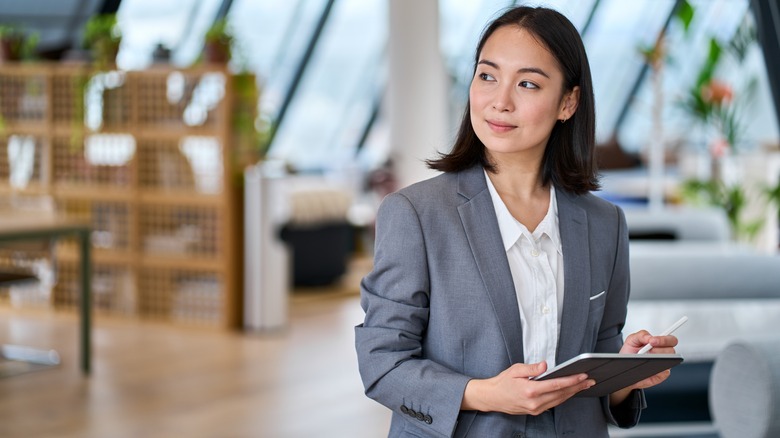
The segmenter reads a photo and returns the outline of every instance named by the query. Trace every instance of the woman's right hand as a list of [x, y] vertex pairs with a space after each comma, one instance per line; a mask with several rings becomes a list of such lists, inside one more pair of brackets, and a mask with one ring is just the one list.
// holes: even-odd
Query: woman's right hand
[[461, 410], [474, 410], [486, 412], [500, 412], [515, 415], [537, 415], [562, 403], [577, 393], [594, 385], [595, 381], [587, 378], [587, 374], [582, 374], [540, 381], [529, 380], [529, 378], [543, 373], [547, 368], [545, 361], [534, 364], [515, 364], [494, 377], [486, 379], [473, 379], [467, 384], [461, 406]]

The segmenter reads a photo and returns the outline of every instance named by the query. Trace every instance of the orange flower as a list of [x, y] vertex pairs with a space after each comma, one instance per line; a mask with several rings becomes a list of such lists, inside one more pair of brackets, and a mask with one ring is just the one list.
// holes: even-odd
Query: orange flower
[[720, 106], [731, 101], [733, 97], [733, 91], [730, 85], [716, 79], [712, 79], [711, 81], [703, 85], [700, 90], [702, 99], [705, 103]]
[[725, 138], [719, 137], [710, 143], [710, 151], [711, 155], [715, 158], [721, 158], [726, 155], [726, 154], [729, 149], [730, 145]]

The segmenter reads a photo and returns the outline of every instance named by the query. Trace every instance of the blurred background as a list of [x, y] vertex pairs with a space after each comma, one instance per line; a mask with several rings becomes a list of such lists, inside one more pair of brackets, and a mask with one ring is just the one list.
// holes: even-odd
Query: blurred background
[[434, 175], [422, 162], [449, 150], [466, 105], [476, 43], [485, 24], [513, 4], [545, 5], [564, 13], [580, 31], [590, 59], [597, 107], [597, 154], [603, 188], [596, 194], [624, 207], [629, 225], [632, 293], [625, 334], [642, 328], [658, 332], [686, 314], [691, 320], [677, 332], [685, 361], [665, 384], [647, 392], [649, 406], [636, 430], [611, 432], [613, 436], [779, 436], [780, 384], [780, 341], [772, 324], [780, 315], [780, 7], [775, 0], [563, 0], [531, 2], [488, 0], [0, 0], [0, 344], [0, 436], [119, 436], [386, 436], [390, 411], [364, 397], [355, 359], [352, 327], [362, 321], [358, 282], [372, 268], [374, 215], [385, 194]]

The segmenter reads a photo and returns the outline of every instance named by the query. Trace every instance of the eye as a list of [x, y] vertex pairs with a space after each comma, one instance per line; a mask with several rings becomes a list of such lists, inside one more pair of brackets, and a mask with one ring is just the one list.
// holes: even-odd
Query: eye
[[481, 80], [486, 81], [493, 81], [495, 80], [493, 76], [487, 73], [479, 73], [478, 76]]
[[529, 89], [538, 89], [539, 87], [535, 84], [531, 82], [527, 81], [521, 81], [518, 85], [521, 87]]

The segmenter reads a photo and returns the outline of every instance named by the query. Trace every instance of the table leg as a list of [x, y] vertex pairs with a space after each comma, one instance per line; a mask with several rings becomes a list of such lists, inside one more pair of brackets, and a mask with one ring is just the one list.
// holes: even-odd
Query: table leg
[[81, 323], [80, 327], [81, 333], [81, 366], [84, 374], [90, 374], [91, 342], [90, 330], [91, 322], [91, 249], [90, 234], [89, 230], [84, 230], [79, 233], [80, 246], [81, 284], [81, 297], [80, 301]]

